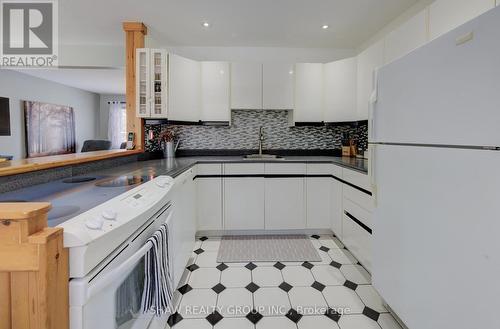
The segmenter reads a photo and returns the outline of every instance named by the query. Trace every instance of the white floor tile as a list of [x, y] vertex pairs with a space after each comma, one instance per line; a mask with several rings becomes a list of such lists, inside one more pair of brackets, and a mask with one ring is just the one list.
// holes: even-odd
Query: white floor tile
[[357, 314], [362, 312], [364, 308], [364, 304], [358, 296], [354, 291], [346, 287], [342, 286], [328, 286], [323, 290], [323, 294], [329, 306], [333, 309], [337, 310], [337, 312], [346, 314], [351, 313]]
[[379, 316], [378, 322], [381, 328], [384, 329], [400, 329], [402, 328], [397, 322], [392, 315], [388, 313], [384, 313]]
[[214, 311], [216, 305], [217, 297], [216, 293], [211, 289], [194, 289], [183, 295], [180, 305], [179, 312], [183, 318], [204, 318]]
[[271, 266], [259, 266], [252, 271], [252, 281], [256, 284], [261, 287], [269, 286], [273, 286], [275, 287], [280, 285], [283, 281], [281, 271]]
[[340, 269], [340, 270], [343, 274], [347, 280], [351, 281], [357, 284], [370, 284], [371, 282], [371, 277], [370, 275], [362, 266], [358, 265], [343, 265]]
[[361, 285], [357, 287], [356, 292], [359, 296], [365, 305], [376, 311], [380, 313], [387, 312], [387, 310], [384, 305], [383, 301], [381, 297], [371, 285]]
[[256, 325], [256, 329], [278, 329], [276, 328], [283, 329], [296, 329], [297, 327], [292, 321], [285, 317], [263, 317]]
[[282, 271], [284, 281], [293, 286], [310, 286], [314, 281], [313, 277], [310, 270], [302, 266], [286, 266]]
[[328, 253], [320, 250], [317, 250], [318, 253], [321, 258], [321, 261], [319, 262], [311, 262], [312, 264], [317, 265], [325, 265], [330, 264], [332, 260]]
[[254, 294], [254, 306], [257, 311], [261, 314], [265, 316], [272, 316], [285, 315], [289, 311], [291, 307], [287, 293], [279, 288], [259, 288]]
[[[302, 317], [300, 321], [298, 323], [298, 329], [337, 329], [339, 328], [337, 324], [337, 323], [323, 315], [319, 315], [317, 316], [306, 316]], [[363, 328], [358, 328], [361, 329]]]
[[193, 288], [211, 288], [220, 282], [221, 273], [218, 269], [214, 268], [204, 268], [202, 267], [192, 272], [189, 279], [189, 285]]
[[183, 319], [182, 321], [176, 324], [173, 328], [178, 329], [195, 329], [193, 328], [200, 329], [211, 329], [212, 327], [208, 321], [204, 319]]
[[311, 287], [294, 287], [288, 292], [292, 306], [299, 314], [306, 315], [320, 315], [324, 314], [327, 310], [327, 304], [321, 292]]
[[219, 263], [216, 262], [216, 260], [218, 252], [212, 251], [205, 251], [197, 256], [195, 263], [199, 266], [202, 267], [216, 267]]
[[356, 264], [357, 262], [356, 258], [347, 250], [345, 249], [331, 249], [328, 253], [332, 260], [338, 262], [336, 263], [345, 264]]
[[251, 281], [251, 271], [244, 267], [230, 267], [222, 271], [221, 278], [221, 282], [226, 288], [233, 287], [237, 287], [242, 288], [247, 286]]
[[253, 310], [253, 301], [251, 292], [244, 288], [228, 288], [220, 293], [217, 300], [217, 304], [218, 312], [225, 317], [244, 317]]
[[203, 241], [203, 243], [201, 245], [201, 249], [203, 249], [205, 251], [218, 251], [220, 246], [220, 239], [214, 239], [210, 238], [209, 240]]
[[369, 318], [361, 314], [356, 314], [354, 315], [345, 315], [341, 316], [338, 324], [341, 329], [380, 329], [377, 323]]
[[[254, 329], [254, 326], [248, 319], [244, 318], [225, 318], [220, 321], [214, 326], [214, 329]], [[198, 328], [194, 328], [192, 329], [196, 329]]]
[[340, 270], [332, 266], [328, 265], [320, 265], [318, 266], [314, 266], [311, 270], [313, 275], [317, 281], [325, 285], [343, 285], [345, 281], [345, 277], [342, 274]]

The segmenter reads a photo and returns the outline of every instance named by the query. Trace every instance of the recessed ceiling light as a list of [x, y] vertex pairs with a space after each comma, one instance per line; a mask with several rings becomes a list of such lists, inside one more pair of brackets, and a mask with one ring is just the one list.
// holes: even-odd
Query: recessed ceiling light
[[207, 28], [210, 27], [210, 23], [208, 22], [204, 22], [202, 23], [203, 27]]
[[326, 29], [325, 30], [329, 28], [329, 25], [325, 24], [323, 26], [322, 24], [322, 29]]

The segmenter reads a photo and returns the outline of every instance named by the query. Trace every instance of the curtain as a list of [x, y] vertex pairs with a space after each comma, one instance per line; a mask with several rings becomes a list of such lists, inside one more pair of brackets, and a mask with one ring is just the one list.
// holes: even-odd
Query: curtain
[[109, 107], [108, 133], [108, 138], [112, 144], [112, 149], [119, 149], [122, 143], [126, 141], [126, 108], [125, 103], [119, 102], [110, 102]]

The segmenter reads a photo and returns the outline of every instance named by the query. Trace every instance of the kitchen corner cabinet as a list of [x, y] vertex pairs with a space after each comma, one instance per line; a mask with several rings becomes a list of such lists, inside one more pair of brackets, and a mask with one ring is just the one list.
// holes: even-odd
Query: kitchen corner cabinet
[[342, 122], [357, 121], [356, 97], [357, 93], [357, 60], [355, 57], [324, 64], [324, 120], [327, 122]]
[[174, 54], [170, 54], [169, 59], [169, 104], [168, 119], [175, 121], [198, 122], [200, 117], [201, 97], [201, 63], [196, 61], [179, 56]]
[[427, 30], [428, 15], [429, 11], [428, 8], [426, 8], [387, 35], [385, 41], [385, 64], [389, 63], [409, 53], [419, 47], [423, 45], [428, 41]]
[[265, 227], [265, 213], [264, 209], [265, 201], [264, 191], [265, 187], [265, 181], [263, 177], [251, 177], [251, 175], [264, 174], [264, 163], [249, 163], [247, 164], [224, 164], [224, 175], [245, 175], [249, 177], [225, 177], [223, 185], [224, 187], [224, 230], [263, 230]]
[[446, 33], [489, 10], [495, 7], [495, 0], [439, 0], [432, 3], [430, 6], [429, 31], [431, 40], [436, 38]]
[[324, 122], [323, 109], [323, 63], [299, 63], [295, 65], [295, 105], [293, 113], [293, 120], [295, 123], [306, 122]]
[[167, 81], [168, 55], [166, 50], [158, 49], [138, 48], [136, 52], [136, 116], [142, 118], [167, 118], [167, 102], [168, 88]]
[[262, 109], [262, 63], [254, 63], [248, 62], [246, 63], [231, 63], [231, 109], [251, 109], [258, 110]]
[[197, 164], [197, 174], [198, 178], [196, 179], [197, 197], [197, 226], [198, 230], [223, 230], [223, 211], [222, 188], [222, 178], [220, 177], [222, 172], [222, 164]]
[[201, 121], [210, 122], [230, 122], [230, 64], [226, 62], [202, 62], [201, 65]]
[[294, 85], [295, 81], [294, 64], [288, 63], [263, 63], [263, 109], [268, 110], [292, 110], [294, 107]]
[[306, 164], [278, 164], [266, 163], [265, 167], [265, 172], [267, 176], [265, 180], [265, 228], [270, 230], [291, 229], [303, 229], [306, 227], [305, 210], [305, 177], [300, 177], [296, 178], [292, 177], [286, 177], [280, 178], [276, 177], [269, 177], [276, 174], [283, 175], [304, 175], [306, 172]]
[[367, 120], [369, 116], [369, 103], [374, 87], [374, 72], [376, 68], [381, 67], [384, 63], [384, 40], [380, 40], [358, 55], [357, 62], [358, 63], [357, 70], [357, 120]]

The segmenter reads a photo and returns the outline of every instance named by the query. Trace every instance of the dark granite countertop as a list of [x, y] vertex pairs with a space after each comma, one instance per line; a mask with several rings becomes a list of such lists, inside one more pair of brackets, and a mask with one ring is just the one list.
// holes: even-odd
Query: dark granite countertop
[[194, 157], [181, 157], [166, 159], [142, 161], [118, 167], [110, 170], [114, 175], [126, 173], [128, 174], [132, 173], [138, 175], [166, 175], [176, 177], [185, 171], [198, 163], [332, 163], [350, 169], [366, 174], [368, 171], [368, 161], [364, 159], [328, 156], [287, 156], [282, 159], [276, 160], [247, 160], [240, 156], [196, 156]]

